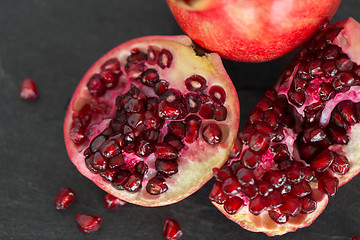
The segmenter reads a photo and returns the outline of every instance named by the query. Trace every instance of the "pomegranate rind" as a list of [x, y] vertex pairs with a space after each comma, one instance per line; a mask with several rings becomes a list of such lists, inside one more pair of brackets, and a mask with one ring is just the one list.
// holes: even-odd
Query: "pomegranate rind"
[[[131, 40], [120, 45], [110, 51], [93, 64], [83, 77], [75, 91], [67, 109], [64, 124], [64, 134], [66, 149], [71, 160], [80, 172], [102, 189], [110, 194], [127, 202], [139, 205], [153, 207], [167, 205], [178, 202], [195, 192], [208, 181], [212, 178], [212, 168], [222, 166], [226, 160], [238, 130], [240, 112], [238, 98], [235, 87], [233, 85], [222, 64], [220, 56], [215, 53], [207, 53], [200, 56], [195, 53], [193, 42], [186, 36], [149, 36]], [[187, 91], [183, 80], [187, 77], [193, 74], [200, 74], [208, 80], [208, 84], [212, 84], [221, 85], [227, 94], [227, 101], [223, 104], [228, 110], [228, 114], [227, 119], [219, 124], [226, 136], [221, 143], [213, 146], [207, 144], [199, 138], [196, 142], [183, 149], [187, 153], [182, 155], [177, 174], [168, 179], [166, 183], [170, 189], [162, 194], [154, 196], [146, 192], [145, 187], [149, 179], [144, 179], [142, 183], [142, 188], [139, 192], [133, 193], [117, 190], [109, 183], [103, 180], [101, 176], [90, 171], [85, 165], [84, 157], [83, 153], [87, 146], [78, 146], [72, 142], [69, 134], [72, 122], [73, 113], [80, 110], [82, 106], [90, 101], [92, 97], [87, 89], [87, 82], [94, 72], [99, 71], [101, 66], [108, 60], [116, 56], [121, 61], [127, 58], [131, 49], [137, 48], [142, 49], [151, 46], [156, 46], [161, 48], [165, 48], [172, 52], [174, 59], [172, 64], [176, 64], [176, 75], [169, 70], [167, 73], [168, 79], [172, 87], [182, 91]], [[103, 129], [95, 132], [93, 137], [100, 133], [108, 124], [110, 120], [104, 120], [98, 125], [98, 129]], [[178, 82], [169, 80], [174, 78], [179, 79]]]
[[341, 0], [323, 1], [315, 1], [307, 0], [299, 1], [293, 0], [271, 1], [231, 1], [203, 0], [199, 1], [167, 0], [168, 5], [175, 18], [180, 26], [196, 43], [205, 48], [218, 53], [223, 57], [232, 60], [250, 62], [261, 62], [271, 60], [284, 55], [297, 48], [314, 34], [318, 27], [324, 20], [332, 18], [340, 4]]

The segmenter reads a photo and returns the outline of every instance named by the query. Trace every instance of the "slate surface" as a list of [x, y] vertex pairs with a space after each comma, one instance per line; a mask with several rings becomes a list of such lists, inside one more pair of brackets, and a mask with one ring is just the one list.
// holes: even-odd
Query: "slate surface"
[[[183, 239], [228, 239], [268, 239], [264, 234], [248, 232], [226, 218], [209, 203], [208, 197], [213, 181], [185, 200], [171, 206], [155, 208], [145, 208], [130, 204], [116, 212], [108, 212], [103, 205], [103, 197], [105, 193], [80, 174], [68, 159], [63, 140], [62, 125], [66, 106], [79, 80], [90, 65], [107, 51], [122, 42], [140, 36], [162, 34], [174, 35], [183, 33], [174, 20], [165, 2], [161, 0], [104, 1], [86, 0], [0, 0], [0, 180], [0, 239], [100, 239], [104, 240], [161, 239], [162, 224], [167, 217], [176, 218], [182, 226], [184, 233]], [[340, 189], [337, 197], [331, 200], [325, 212], [309, 227], [274, 239], [347, 239], [351, 236], [360, 234], [359, 224], [360, 206], [359, 176]], [[291, 58], [291, 54], [275, 61], [259, 64], [239, 63], [224, 61], [225, 66], [231, 78], [235, 81], [242, 105], [241, 126], [243, 126], [250, 112], [267, 88], [273, 85]], [[84, 236], [77, 228], [74, 217], [79, 213], [99, 214], [103, 219], [103, 225], [100, 231], [92, 235]], [[66, 211], [61, 213], [55, 210], [53, 203], [54, 196], [62, 186], [71, 186], [78, 194], [77, 202]], [[25, 77], [32, 77], [37, 82], [41, 97], [36, 103], [21, 102], [18, 95], [19, 85]], [[333, 20], [342, 20], [352, 16], [360, 20], [360, 2], [356, 0], [345, 0]]]

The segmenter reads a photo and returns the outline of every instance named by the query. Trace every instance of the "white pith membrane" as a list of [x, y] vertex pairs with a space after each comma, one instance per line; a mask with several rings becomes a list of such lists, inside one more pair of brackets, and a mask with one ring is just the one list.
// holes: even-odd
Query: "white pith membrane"
[[[221, 190], [216, 190], [215, 185], [210, 196], [212, 202], [225, 216], [238, 224], [245, 229], [256, 232], [263, 232], [269, 236], [282, 235], [310, 225], [326, 207], [329, 199], [328, 195], [318, 189], [318, 178], [335, 177], [339, 180], [338, 187], [346, 183], [359, 173], [360, 169], [360, 103], [360, 95], [359, 64], [360, 48], [358, 47], [360, 40], [360, 25], [352, 17], [349, 20], [337, 23], [320, 30], [315, 36], [316, 39], [328, 39], [326, 45], [316, 44], [321, 41], [310, 40], [296, 58], [293, 64], [287, 70], [275, 87], [278, 96], [286, 97], [290, 107], [288, 114], [294, 115], [296, 123], [294, 129], [283, 127], [284, 139], [276, 142], [272, 141], [267, 151], [261, 155], [261, 161], [252, 172], [257, 180], [262, 178], [264, 172], [273, 169], [278, 170], [279, 164], [273, 161], [274, 154], [270, 147], [281, 143], [287, 146], [291, 159], [304, 167], [311, 168], [316, 171], [310, 164], [319, 154], [318, 153], [306, 161], [300, 157], [300, 147], [297, 141], [303, 141], [307, 144], [304, 136], [300, 134], [300, 140], [297, 139], [301, 126], [306, 118], [306, 107], [319, 101], [323, 101], [324, 106], [313, 122], [324, 129], [335, 121], [332, 117], [333, 109], [345, 112], [336, 114], [346, 123], [345, 130], [349, 140], [346, 144], [332, 144], [328, 146], [323, 146], [321, 151], [328, 149], [335, 154], [345, 156], [349, 162], [350, 168], [344, 175], [334, 171], [332, 165], [327, 166], [324, 172], [318, 170], [314, 179], [309, 182], [311, 193], [303, 197], [312, 199], [317, 202], [316, 209], [310, 213], [301, 212], [295, 216], [289, 216], [288, 221], [281, 224], [275, 222], [269, 215], [270, 210], [280, 213], [281, 206], [274, 209], [268, 205], [259, 215], [252, 214], [249, 210], [250, 199], [242, 193], [242, 189], [245, 185], [229, 194], [222, 192], [225, 180], [220, 180], [221, 175], [218, 170], [214, 171], [217, 178], [216, 184], [221, 184]], [[340, 52], [335, 59], [348, 55], [353, 65], [351, 69], [339, 71], [333, 75], [328, 74], [325, 78], [316, 76], [315, 70], [322, 71], [325, 77], [324, 65], [314, 70], [305, 88], [305, 98], [299, 100], [300, 104], [293, 100], [289, 100], [289, 91], [293, 86], [293, 80], [299, 77], [302, 60], [310, 62], [319, 58], [329, 59], [325, 57], [325, 53], [318, 54], [335, 45], [339, 47]], [[326, 82], [331, 84], [335, 78], [339, 77], [341, 72], [351, 73], [354, 79], [351, 85], [343, 86], [328, 100], [321, 100], [319, 92], [321, 83]], [[225, 210], [224, 205], [229, 196], [235, 196], [241, 198], [243, 204], [237, 211], [230, 214]], [[352, 110], [357, 121], [351, 124], [345, 119], [346, 109], [341, 107], [348, 99], [354, 103]], [[231, 167], [234, 162], [244, 163], [243, 155], [251, 146], [243, 141], [244, 145], [239, 156], [228, 161], [226, 165]], [[311, 123], [307, 123], [306, 128], [312, 128]], [[326, 129], [328, 140], [331, 134]], [[245, 135], [240, 133], [239, 140]], [[290, 192], [284, 196], [292, 196]], [[338, 35], [336, 29], [341, 29]], [[249, 122], [243, 133], [249, 127]], [[232, 171], [236, 178], [236, 172]], [[342, 93], [341, 88], [345, 89]], [[320, 140], [324, 141], [317, 135]]]
[[[212, 177], [212, 167], [222, 167], [234, 141], [238, 129], [239, 117], [239, 105], [236, 91], [223, 66], [220, 58], [216, 53], [196, 54], [192, 41], [186, 36], [152, 36], [135, 39], [122, 44], [108, 52], [93, 65], [84, 76], [75, 91], [67, 110], [64, 123], [64, 134], [66, 146], [70, 159], [81, 173], [107, 192], [127, 202], [145, 206], [162, 206], [177, 202], [195, 192]], [[207, 87], [203, 92], [207, 95], [212, 86], [220, 86], [226, 92], [226, 99], [223, 105], [227, 110], [227, 115], [225, 120], [218, 121], [214, 119], [202, 119], [199, 136], [194, 143], [186, 143], [182, 140], [184, 146], [178, 153], [178, 172], [168, 177], [164, 177], [168, 190], [158, 195], [151, 195], [146, 190], [147, 182], [156, 175], [155, 162], [156, 158], [154, 152], [145, 157], [140, 157], [133, 153], [122, 152], [125, 164], [120, 169], [129, 169], [133, 174], [135, 163], [144, 161], [149, 169], [143, 177], [141, 187], [135, 192], [130, 192], [126, 190], [119, 190], [114, 187], [111, 182], [105, 181], [99, 173], [94, 173], [86, 166], [84, 153], [93, 139], [109, 127], [110, 121], [114, 118], [117, 109], [115, 102], [117, 96], [128, 92], [132, 84], [138, 88], [148, 97], [157, 96], [152, 87], [147, 86], [139, 80], [134, 80], [126, 72], [124, 68], [128, 58], [132, 53], [131, 51], [135, 49], [146, 54], [149, 47], [159, 52], [164, 49], [169, 50], [173, 58], [170, 67], [161, 67], [157, 64], [150, 64], [145, 61], [145, 68], [154, 69], [158, 72], [160, 79], [165, 79], [169, 84], [169, 88], [175, 88], [184, 94], [190, 92], [185, 85], [185, 79], [193, 75], [199, 75], [205, 78]], [[122, 75], [115, 89], [107, 89], [103, 96], [96, 97], [91, 95], [87, 86], [90, 78], [101, 71], [101, 66], [109, 60], [115, 58], [120, 62]], [[70, 135], [74, 118], [85, 105], [91, 105], [91, 121], [84, 134], [88, 138], [79, 144], [75, 144]], [[202, 137], [203, 128], [210, 123], [215, 123], [221, 128], [222, 136], [221, 142], [213, 145], [208, 144]], [[167, 132], [167, 123], [174, 120], [166, 119], [164, 125], [160, 130], [159, 143], [162, 139]], [[184, 118], [173, 121], [184, 120]]]

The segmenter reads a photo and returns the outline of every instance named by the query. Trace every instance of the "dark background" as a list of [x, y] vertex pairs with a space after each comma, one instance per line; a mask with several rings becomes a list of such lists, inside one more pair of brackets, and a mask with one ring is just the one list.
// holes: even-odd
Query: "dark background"
[[[146, 208], [129, 204], [114, 213], [106, 210], [103, 204], [104, 192], [78, 172], [67, 156], [63, 140], [62, 127], [66, 106], [79, 80], [92, 63], [110, 49], [123, 42], [140, 36], [161, 34], [166, 35], [183, 34], [173, 18], [164, 0], [133, 0], [129, 1], [107, 0], [0, 0], [0, 179], [0, 239], [122, 239], [160, 239], [164, 220], [172, 217], [179, 221], [184, 232], [182, 239], [268, 239], [263, 233], [248, 232], [229, 220], [210, 204], [208, 197], [213, 180], [187, 199], [170, 206], [155, 208]], [[325, 211], [311, 226], [273, 239], [347, 239], [352, 236], [360, 234], [359, 220], [360, 210], [360, 193], [358, 186], [360, 178], [357, 177], [339, 190], [335, 198], [331, 199]], [[273, 85], [291, 58], [291, 54], [275, 61], [257, 64], [241, 63], [224, 61], [225, 67], [236, 85], [241, 103], [241, 126], [243, 126], [250, 112], [267, 88]], [[78, 213], [96, 214], [102, 216], [103, 224], [99, 232], [86, 236], [78, 230], [74, 219]], [[70, 186], [75, 190], [78, 196], [76, 203], [66, 211], [60, 212], [54, 209], [53, 198], [62, 186]], [[31, 77], [36, 81], [40, 94], [38, 101], [32, 103], [21, 101], [18, 95], [20, 83], [26, 77]], [[360, 21], [360, 2], [356, 0], [344, 0], [333, 21], [343, 20], [351, 16]]]

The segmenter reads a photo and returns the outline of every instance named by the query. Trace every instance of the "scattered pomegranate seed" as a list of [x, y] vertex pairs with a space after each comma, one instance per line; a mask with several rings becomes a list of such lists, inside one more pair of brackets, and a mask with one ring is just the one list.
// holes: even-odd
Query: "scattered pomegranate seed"
[[27, 101], [33, 101], [37, 99], [38, 97], [38, 90], [36, 85], [34, 81], [30, 78], [25, 78], [21, 84], [20, 89], [20, 98]]
[[82, 232], [87, 233], [91, 233], [96, 231], [100, 228], [102, 223], [102, 219], [99, 216], [93, 215], [80, 214], [76, 217], [76, 221], [79, 228]]
[[166, 219], [165, 222], [163, 230], [163, 237], [167, 240], [175, 240], [180, 238], [183, 234], [183, 233], [179, 224], [176, 220], [172, 219]]
[[117, 198], [110, 194], [106, 194], [104, 198], [104, 203], [106, 208], [110, 210], [116, 210], [123, 207], [126, 203], [126, 202], [118, 198]]
[[67, 187], [63, 187], [55, 198], [54, 200], [55, 206], [57, 210], [64, 210], [68, 208], [75, 200], [76, 199], [76, 195], [74, 191], [71, 188]]

